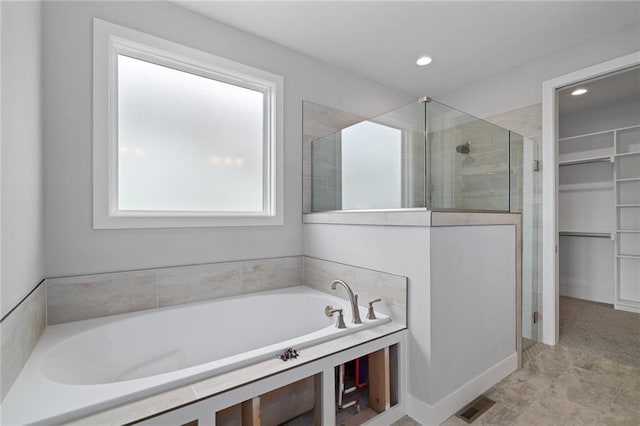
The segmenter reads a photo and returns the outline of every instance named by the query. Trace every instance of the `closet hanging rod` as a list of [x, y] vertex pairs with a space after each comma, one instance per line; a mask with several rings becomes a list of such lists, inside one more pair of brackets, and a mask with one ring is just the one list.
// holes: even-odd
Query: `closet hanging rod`
[[604, 156], [585, 158], [570, 160], [565, 160], [559, 161], [558, 166], [566, 166], [583, 164], [603, 162], [612, 163], [613, 155]]
[[560, 231], [559, 234], [561, 236], [569, 236], [584, 237], [605, 238], [611, 238], [611, 234], [609, 233], [586, 232], [578, 232], [564, 231]]

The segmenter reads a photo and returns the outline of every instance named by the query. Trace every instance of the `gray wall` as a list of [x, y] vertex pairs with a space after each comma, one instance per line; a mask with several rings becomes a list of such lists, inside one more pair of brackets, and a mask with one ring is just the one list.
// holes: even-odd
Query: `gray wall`
[[607, 130], [632, 126], [640, 124], [640, 99], [636, 98], [631, 98], [611, 104], [606, 104], [598, 107], [567, 114], [561, 114], [558, 124], [560, 138]]
[[[302, 254], [302, 170], [302, 130], [301, 125], [302, 99], [367, 116], [371, 116], [410, 102], [413, 98], [233, 28], [200, 16], [166, 2], [46, 2], [43, 6], [44, 73], [45, 195], [46, 220], [45, 224], [46, 276], [51, 277], [166, 266]], [[92, 100], [91, 96], [92, 22], [93, 16], [281, 75], [285, 78], [284, 175], [284, 226], [271, 227], [127, 230], [93, 230], [91, 220], [92, 197], [91, 188]]]
[[[407, 389], [411, 395], [428, 404], [435, 404], [452, 392], [516, 351], [515, 332], [515, 239], [513, 226], [480, 226], [440, 227], [307, 224], [304, 230], [304, 255], [408, 277], [408, 324], [409, 328], [408, 371], [412, 372]], [[469, 352], [474, 354], [473, 360], [468, 359]]]
[[433, 95], [436, 100], [481, 118], [487, 117], [541, 103], [542, 82], [546, 80], [640, 50], [640, 24], [635, 23], [610, 33], [561, 50], [526, 64], [518, 66], [447, 93]]
[[516, 270], [516, 246], [514, 226], [498, 226], [434, 227], [431, 232], [431, 313], [431, 358], [432, 370], [430, 375], [431, 395], [434, 402], [450, 393], [516, 352], [516, 288], [515, 284]]
[[409, 379], [408, 390], [411, 394], [423, 401], [429, 401], [430, 357], [431, 322], [430, 311], [429, 264], [429, 235], [431, 228], [412, 226], [376, 226], [320, 224], [307, 224], [304, 228], [304, 255], [331, 261], [408, 277], [407, 299], [408, 297], [407, 316], [409, 338], [408, 357], [408, 371], [421, 373], [419, 380]]
[[[634, 23], [612, 32], [576, 45], [568, 47], [529, 63], [521, 65], [449, 92], [433, 95], [436, 100], [514, 131], [537, 142], [541, 141], [541, 101], [543, 81], [640, 50], [640, 24]], [[540, 340], [544, 321], [541, 292], [542, 288], [542, 244], [537, 245], [537, 272], [538, 280], [536, 286], [537, 309], [543, 319], [538, 324], [538, 336]], [[537, 216], [535, 242], [541, 241], [542, 222], [541, 215]], [[542, 199], [541, 186], [536, 186], [534, 191], [536, 208], [540, 209]]]
[[43, 191], [41, 119], [41, 8], [38, 2], [1, 2], [1, 36], [2, 40], [1, 67], [2, 94], [1, 99], [2, 142], [1, 163], [2, 248], [1, 263], [1, 311], [2, 317], [21, 300], [43, 277]]

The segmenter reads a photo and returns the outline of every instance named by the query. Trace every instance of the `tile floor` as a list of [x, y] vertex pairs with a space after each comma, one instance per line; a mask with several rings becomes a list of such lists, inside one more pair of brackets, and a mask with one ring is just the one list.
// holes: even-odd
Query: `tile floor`
[[[546, 426], [595, 425], [602, 426], [617, 425], [640, 426], [640, 315], [613, 310], [611, 306], [562, 297], [560, 303], [560, 343], [556, 346], [549, 346], [539, 343], [534, 345], [523, 354], [523, 368], [515, 372], [487, 391], [485, 395], [495, 400], [496, 404], [476, 420], [472, 425], [501, 425]], [[467, 422], [451, 416], [441, 426], [466, 426]], [[413, 426], [419, 424], [406, 416], [393, 426]]]
[[[528, 426], [575, 425], [619, 425], [640, 426], [640, 369], [634, 367], [559, 346], [554, 347], [536, 344], [536, 352], [525, 361], [522, 369], [515, 372], [487, 391], [485, 395], [495, 400], [496, 404], [473, 423], [477, 425], [524, 425]], [[442, 424], [448, 426], [462, 426], [468, 424], [458, 418], [452, 417]]]

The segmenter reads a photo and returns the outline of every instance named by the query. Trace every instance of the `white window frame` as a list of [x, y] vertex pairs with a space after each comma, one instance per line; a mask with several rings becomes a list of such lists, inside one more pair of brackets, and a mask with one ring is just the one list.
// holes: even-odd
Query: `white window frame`
[[[94, 18], [93, 63], [93, 229], [148, 228], [230, 226], [259, 226], [283, 224], [283, 177], [282, 162], [283, 142], [283, 77], [118, 25]], [[261, 92], [264, 96], [265, 107], [263, 161], [263, 208], [261, 212], [142, 211], [119, 210], [118, 205], [118, 162], [117, 55], [123, 55]]]

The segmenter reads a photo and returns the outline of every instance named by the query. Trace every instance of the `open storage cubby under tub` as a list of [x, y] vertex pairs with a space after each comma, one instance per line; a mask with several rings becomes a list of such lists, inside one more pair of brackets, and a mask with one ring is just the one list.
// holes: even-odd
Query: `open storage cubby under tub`
[[336, 424], [347, 426], [359, 425], [377, 416], [386, 410], [398, 405], [398, 345], [397, 344], [379, 350], [335, 367], [336, 393]]
[[[334, 367], [336, 415], [334, 421], [336, 425], [353, 426], [363, 424], [389, 409], [398, 405], [399, 401], [398, 382], [398, 344], [394, 344], [338, 365]], [[320, 426], [331, 423], [322, 419], [322, 395], [323, 373], [318, 373], [225, 408], [215, 413], [215, 426], [292, 426], [309, 425]], [[197, 420], [183, 424], [187, 426], [198, 426]]]
[[[400, 418], [404, 408], [404, 393], [401, 387], [400, 377], [404, 368], [402, 360], [402, 349], [406, 342], [405, 330], [366, 343], [261, 380], [161, 414], [132, 424], [147, 425], [157, 425], [174, 424], [184, 426], [295, 426], [305, 425], [322, 426], [338, 425], [351, 426], [366, 424], [377, 425], [387, 425]], [[342, 409], [338, 407], [339, 393], [344, 390], [343, 384], [353, 385], [353, 378], [345, 367], [353, 364], [355, 360], [364, 361], [361, 365], [366, 365], [366, 384], [362, 382], [355, 392], [350, 392], [345, 401], [359, 400], [359, 404], [349, 404], [348, 408]], [[339, 376], [346, 373], [345, 382], [341, 381]], [[312, 375], [305, 372], [316, 371]]]
[[215, 413], [215, 426], [246, 426], [269, 425], [321, 425], [321, 390], [322, 378], [320, 373], [273, 390], [240, 403], [230, 406]]

